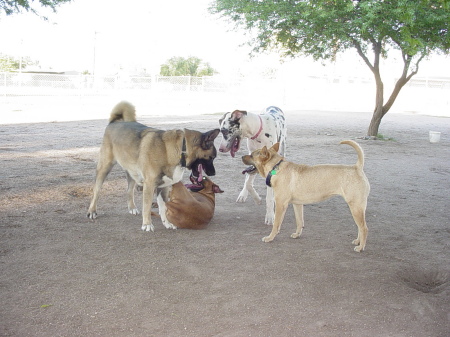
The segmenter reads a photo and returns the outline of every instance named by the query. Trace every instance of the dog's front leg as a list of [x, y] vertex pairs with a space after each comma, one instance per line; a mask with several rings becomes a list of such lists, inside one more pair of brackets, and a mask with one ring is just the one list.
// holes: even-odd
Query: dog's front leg
[[279, 232], [280, 231], [280, 227], [285, 215], [288, 205], [288, 203], [278, 202], [276, 199], [275, 204], [275, 218], [273, 226], [270, 235], [263, 238], [262, 241], [265, 242], [271, 242]]
[[242, 203], [246, 201], [249, 191], [252, 196], [254, 200], [257, 204], [261, 204], [261, 198], [256, 191], [253, 186], [253, 183], [256, 176], [256, 174], [250, 174], [246, 173], [245, 175], [245, 179], [244, 186], [237, 199], [236, 202]]
[[298, 238], [302, 233], [302, 231], [304, 227], [303, 206], [303, 204], [295, 204], [293, 205], [296, 221], [296, 223], [297, 227], [296, 232], [291, 235], [291, 238]]
[[147, 231], [154, 231], [154, 227], [152, 223], [151, 216], [151, 208], [154, 194], [155, 190], [155, 185], [154, 181], [147, 180], [144, 182], [143, 191], [143, 204], [142, 213], [143, 219], [142, 230]]
[[177, 229], [177, 227], [170, 222], [167, 218], [166, 213], [167, 209], [166, 204], [164, 198], [164, 193], [165, 191], [160, 192], [162, 193], [158, 193], [157, 198], [158, 207], [160, 216], [163, 224], [167, 229]]
[[267, 187], [266, 196], [266, 209], [265, 224], [268, 225], [272, 225], [274, 222], [274, 206], [275, 208], [274, 199], [274, 195], [273, 190], [271, 187]]

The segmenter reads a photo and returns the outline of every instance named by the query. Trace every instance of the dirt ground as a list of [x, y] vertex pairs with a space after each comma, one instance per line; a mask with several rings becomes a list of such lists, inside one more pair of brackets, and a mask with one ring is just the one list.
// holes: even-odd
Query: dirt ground
[[[289, 238], [295, 227], [293, 209], [289, 208], [280, 233], [271, 244], [260, 240], [271, 231], [264, 223], [265, 206], [249, 200], [243, 204], [234, 203], [243, 183], [241, 155], [247, 153], [244, 147], [233, 160], [229, 154], [219, 154], [215, 162], [217, 175], [212, 179], [226, 192], [216, 196], [216, 213], [210, 225], [202, 231], [166, 230], [156, 217], [154, 234], [141, 231], [141, 217], [127, 214], [125, 174], [116, 166], [106, 181], [99, 202], [99, 218], [93, 222], [86, 217], [93, 183], [98, 152], [109, 111], [107, 106], [104, 120], [0, 125], [0, 296], [0, 336], [432, 336], [449, 336], [450, 326], [450, 212], [450, 118], [387, 114], [379, 131], [392, 140], [358, 140], [366, 154], [365, 170], [371, 185], [367, 214], [369, 233], [365, 252], [356, 254], [351, 243], [358, 233], [347, 206], [340, 197], [305, 207], [305, 230], [299, 239]], [[369, 113], [286, 111], [288, 127], [287, 160], [307, 164], [330, 163], [352, 164], [357, 161], [354, 150], [338, 141], [364, 136], [370, 119]], [[177, 117], [147, 116], [138, 111], [140, 121], [148, 125], [166, 129], [184, 127], [204, 131], [217, 128], [218, 114]], [[429, 130], [442, 131], [441, 142], [432, 145], [427, 138]], [[258, 177], [255, 184], [261, 195], [265, 194], [264, 180]]]

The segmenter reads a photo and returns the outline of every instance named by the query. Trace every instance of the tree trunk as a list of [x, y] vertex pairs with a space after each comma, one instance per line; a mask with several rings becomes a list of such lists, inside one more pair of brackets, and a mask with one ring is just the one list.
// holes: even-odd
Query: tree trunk
[[368, 132], [368, 136], [377, 136], [380, 124], [382, 119], [385, 114], [383, 103], [384, 103], [384, 85], [381, 78], [381, 73], [380, 75], [378, 64], [372, 69], [375, 78], [376, 86], [375, 108], [369, 127]]
[[376, 83], [376, 89], [375, 108], [368, 130], [368, 136], [375, 137], [378, 135], [379, 128], [383, 117], [389, 111], [396, 99], [400, 91], [403, 87], [418, 71], [419, 62], [428, 54], [424, 52], [415, 63], [415, 70], [408, 75], [408, 71], [413, 58], [413, 56], [408, 55], [402, 51], [403, 63], [404, 61], [403, 71], [401, 76], [397, 81], [393, 90], [386, 104], [384, 104], [384, 85], [381, 78], [380, 69], [380, 59], [382, 48], [382, 41], [372, 40], [372, 44], [374, 55], [374, 61], [373, 65], [371, 64], [359, 42], [351, 37], [353, 44], [361, 58], [362, 58], [374, 75]]
[[375, 137], [378, 135], [379, 128], [382, 119], [385, 115], [390, 109], [398, 96], [401, 90], [408, 80], [406, 77], [402, 76], [396, 83], [394, 88], [387, 102], [383, 106], [383, 93], [378, 91], [383, 91], [383, 83], [379, 84], [377, 79], [377, 84], [376, 105], [369, 127], [368, 132], [368, 136]]
[[381, 122], [382, 119], [384, 115], [383, 110], [383, 106], [381, 105], [382, 106], [377, 106], [377, 107], [374, 112], [368, 129], [368, 136], [372, 137], [376, 137], [378, 134], [379, 129]]

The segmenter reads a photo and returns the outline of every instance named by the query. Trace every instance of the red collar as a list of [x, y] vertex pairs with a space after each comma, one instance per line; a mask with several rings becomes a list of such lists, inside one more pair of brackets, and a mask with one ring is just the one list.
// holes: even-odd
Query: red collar
[[260, 134], [263, 128], [263, 123], [260, 115], [258, 115], [260, 122], [260, 127], [257, 133], [252, 137], [251, 136], [251, 140], [253, 140], [257, 138]]

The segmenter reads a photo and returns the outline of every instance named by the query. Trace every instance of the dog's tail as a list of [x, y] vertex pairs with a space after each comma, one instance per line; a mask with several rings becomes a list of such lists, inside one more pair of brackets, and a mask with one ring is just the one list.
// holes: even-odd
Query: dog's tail
[[358, 155], [358, 159], [356, 165], [357, 168], [361, 170], [363, 169], [364, 165], [364, 154], [363, 150], [359, 144], [354, 141], [350, 140], [343, 140], [345, 141], [341, 141], [340, 144], [347, 144], [353, 147], [356, 151]]
[[136, 122], [136, 113], [135, 108], [131, 103], [124, 101], [122, 101], [117, 104], [113, 109], [110, 115], [109, 123], [112, 123], [117, 121], [132, 122]]

